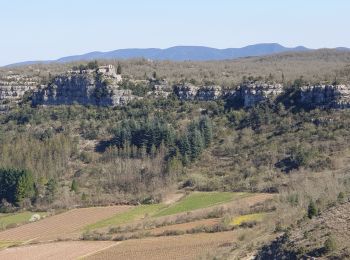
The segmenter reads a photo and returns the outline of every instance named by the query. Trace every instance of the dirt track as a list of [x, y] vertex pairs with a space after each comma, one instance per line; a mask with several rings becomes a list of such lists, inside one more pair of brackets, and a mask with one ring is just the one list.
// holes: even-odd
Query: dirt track
[[111, 246], [115, 246], [118, 242], [108, 242], [102, 241], [97, 242], [85, 241], [84, 242], [78, 241], [71, 241], [67, 242], [60, 242], [37, 244], [32, 245], [10, 248], [0, 251], [0, 259], [13, 260], [23, 260], [21, 259], [30, 260], [66, 260], [75, 259], [92, 254], [101, 250], [106, 249]]
[[111, 206], [107, 207], [98, 207], [74, 209], [61, 214], [52, 216], [34, 223], [27, 224], [16, 228], [6, 230], [0, 233], [0, 241], [48, 241], [53, 240], [79, 237], [81, 229], [87, 225], [112, 216], [117, 213], [127, 210], [130, 206]]

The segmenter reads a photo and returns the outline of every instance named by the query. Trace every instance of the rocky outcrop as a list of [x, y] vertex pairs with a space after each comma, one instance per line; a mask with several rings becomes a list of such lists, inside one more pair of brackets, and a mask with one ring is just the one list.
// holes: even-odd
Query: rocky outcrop
[[215, 100], [219, 99], [222, 95], [223, 94], [221, 86], [218, 86], [215, 85], [211, 86], [207, 86], [201, 87], [197, 92], [197, 96], [195, 97], [199, 100], [204, 101]]
[[197, 100], [206, 101], [215, 100], [221, 97], [223, 92], [221, 86], [208, 86], [198, 87], [193, 85], [189, 83], [183, 83], [185, 84], [175, 85], [174, 87], [174, 91], [175, 95], [177, 95], [180, 100]]
[[20, 85], [0, 85], [0, 100], [14, 101], [15, 102], [19, 101], [24, 95], [27, 92], [34, 89], [35, 87], [36, 86]]
[[215, 100], [221, 98], [225, 98], [234, 99], [238, 101], [236, 102], [241, 102], [244, 107], [250, 107], [271, 98], [275, 98], [283, 92], [283, 86], [280, 84], [270, 85], [272, 84], [258, 83], [253, 83], [243, 84], [239, 86], [234, 90], [224, 92], [221, 86], [207, 86], [199, 87], [186, 83], [187, 84], [177, 85], [174, 88], [174, 92], [180, 100], [197, 100], [206, 101]]
[[174, 87], [174, 91], [175, 95], [177, 95], [180, 100], [194, 100], [196, 99], [199, 88], [200, 87], [195, 86], [192, 84], [188, 83], [184, 83], [184, 84], [175, 85]]
[[[210, 86], [198, 87], [188, 83], [174, 86], [174, 92], [180, 100], [195, 100], [206, 101], [215, 100], [221, 98], [228, 100], [233, 104], [233, 107], [252, 107], [260, 103], [267, 101], [273, 101], [278, 97], [284, 93], [284, 86], [281, 84], [271, 84], [255, 82], [241, 84], [233, 90], [224, 91], [220, 86]], [[312, 86], [304, 86], [299, 89], [300, 94], [296, 103], [309, 108], [321, 107], [328, 108], [350, 108], [350, 85], [316, 85]]]
[[65, 105], [78, 104], [85, 105], [108, 106], [113, 106], [124, 105], [134, 98], [130, 90], [119, 89], [117, 83], [119, 80], [116, 75], [108, 66], [106, 71], [104, 67], [94, 71], [71, 71], [65, 74], [57, 76], [51, 80], [51, 82], [34, 93], [32, 100], [33, 100], [33, 105]]
[[317, 107], [340, 108], [350, 108], [350, 85], [316, 85], [314, 86], [305, 86], [301, 88], [300, 96], [300, 102], [304, 105], [310, 107]]
[[172, 93], [172, 89], [171, 87], [166, 80], [152, 78], [151, 77], [147, 83], [148, 84], [151, 86], [152, 90], [152, 91], [147, 92], [147, 96], [149, 97], [158, 98], [166, 98]]
[[243, 101], [243, 106], [246, 107], [251, 107], [255, 105], [264, 101], [276, 98], [279, 95], [283, 93], [283, 87], [281, 84], [277, 84], [271, 85], [273, 84], [259, 83], [250, 83], [248, 84], [244, 84], [238, 87], [236, 92], [235, 95], [238, 95]]
[[34, 78], [29, 78], [23, 77], [19, 75], [9, 75], [7, 76], [0, 77], [0, 110], [4, 110], [8, 108], [8, 107], [21, 101], [26, 93], [29, 93], [36, 89], [40, 79]]

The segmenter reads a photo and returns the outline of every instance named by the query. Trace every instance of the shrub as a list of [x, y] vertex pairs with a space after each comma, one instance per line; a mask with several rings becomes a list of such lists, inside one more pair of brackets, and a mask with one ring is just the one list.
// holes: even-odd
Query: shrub
[[71, 191], [74, 191], [72, 192], [77, 193], [78, 191], [78, 184], [76, 180], [74, 178], [71, 185]]
[[337, 247], [336, 242], [334, 238], [335, 237], [329, 236], [324, 243], [324, 248], [326, 253], [328, 253], [333, 252], [336, 248]]
[[81, 239], [84, 240], [89, 240], [100, 241], [111, 240], [112, 238], [112, 236], [105, 234], [94, 231], [93, 232], [87, 231], [83, 233]]
[[83, 151], [84, 152], [81, 152], [79, 159], [83, 162], [87, 164], [92, 162], [93, 160], [93, 159], [92, 155], [87, 152]]
[[339, 192], [338, 196], [337, 197], [338, 202], [343, 202], [345, 197], [344, 193], [343, 192]]
[[318, 210], [314, 202], [313, 201], [312, 199], [309, 204], [307, 214], [310, 219], [311, 219], [318, 214]]
[[117, 241], [123, 241], [128, 239], [126, 236], [122, 235], [116, 237], [112, 240]]
[[162, 236], [174, 236], [186, 234], [185, 233], [183, 230], [165, 230], [164, 232], [159, 235]]

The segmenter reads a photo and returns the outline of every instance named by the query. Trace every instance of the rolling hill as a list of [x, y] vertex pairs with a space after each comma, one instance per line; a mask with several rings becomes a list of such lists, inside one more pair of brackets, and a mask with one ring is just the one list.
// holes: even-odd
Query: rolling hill
[[305, 51], [312, 50], [302, 46], [300, 46], [293, 48], [288, 48], [276, 43], [263, 43], [259, 44], [251, 45], [240, 48], [234, 48], [220, 49], [198, 46], [177, 46], [164, 49], [155, 48], [139, 49], [135, 48], [127, 49], [121, 49], [105, 52], [92, 52], [80, 55], [69, 56], [60, 58], [56, 60], [32, 61], [27, 61], [11, 64], [6, 66], [18, 66], [42, 63], [63, 63], [77, 61], [82, 61], [98, 59], [121, 59], [144, 58], [154, 60], [164, 60], [181, 61], [190, 60], [195, 61], [218, 60], [234, 59], [243, 57], [254, 56], [258, 56], [295, 51]]

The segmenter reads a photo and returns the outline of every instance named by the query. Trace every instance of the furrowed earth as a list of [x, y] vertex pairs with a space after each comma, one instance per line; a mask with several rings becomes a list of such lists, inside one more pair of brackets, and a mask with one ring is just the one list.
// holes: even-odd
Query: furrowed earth
[[[225, 219], [225, 212], [251, 212], [258, 205], [273, 200], [274, 195], [268, 194], [213, 192], [195, 192], [187, 194], [177, 195], [175, 200], [153, 205], [129, 206], [117, 206], [78, 208], [44, 218], [33, 223], [28, 223], [0, 232], [0, 240], [1, 244], [0, 259], [21, 259], [25, 258], [30, 260], [51, 259], [196, 259], [200, 257], [204, 258], [223, 253], [236, 244], [242, 237], [243, 228], [234, 228], [228, 222], [232, 219]], [[207, 198], [205, 202], [197, 199], [200, 197]]]

